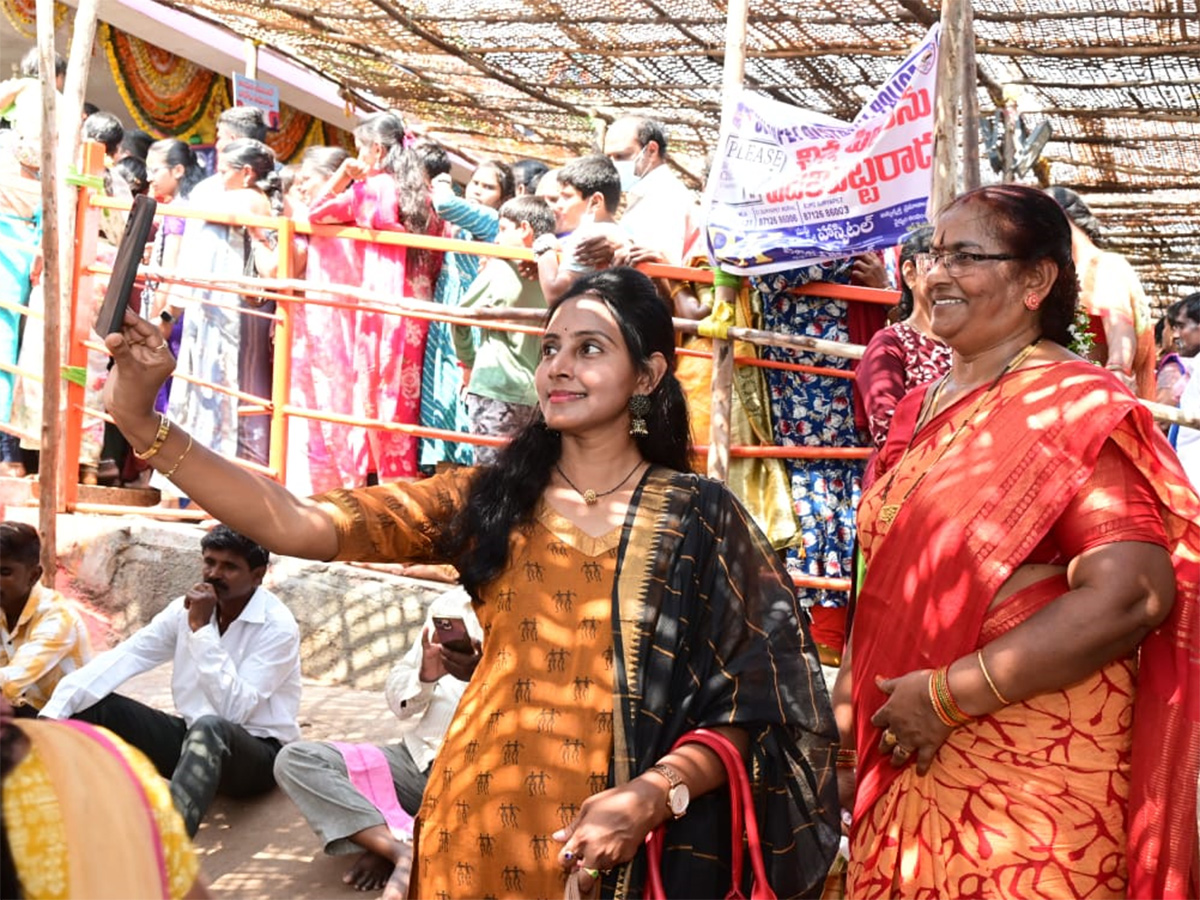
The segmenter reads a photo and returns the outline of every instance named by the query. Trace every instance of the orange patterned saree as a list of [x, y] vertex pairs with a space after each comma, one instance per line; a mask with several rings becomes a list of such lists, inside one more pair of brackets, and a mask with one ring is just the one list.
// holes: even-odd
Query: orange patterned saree
[[[853, 699], [859, 769], [848, 893], [854, 897], [1186, 897], [1193, 872], [1200, 723], [1197, 592], [1200, 581], [1200, 502], [1148, 412], [1109, 375], [1091, 364], [1071, 362], [1032, 367], [1005, 376], [986, 396], [977, 392], [912, 434], [925, 389], [914, 390], [901, 404], [879, 464], [884, 470], [859, 507], [859, 534], [868, 567], [853, 628]], [[938, 753], [930, 773], [918, 777], [912, 765], [897, 770], [877, 751], [879, 732], [869, 721], [885, 700], [874, 679], [948, 664], [1014, 626], [1068, 590], [1064, 575], [1033, 584], [989, 611], [998, 590], [1056, 523], [1091, 473], [1108, 439], [1143, 474], [1157, 496], [1177, 578], [1177, 596], [1171, 615], [1142, 642], [1137, 658], [1117, 659], [1078, 684], [1015, 704], [956, 729]], [[901, 508], [888, 527], [879, 517], [887, 494]]]

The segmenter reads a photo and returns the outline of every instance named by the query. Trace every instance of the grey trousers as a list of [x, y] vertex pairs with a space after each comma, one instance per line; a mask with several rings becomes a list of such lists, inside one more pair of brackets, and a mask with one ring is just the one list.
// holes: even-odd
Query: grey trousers
[[[348, 854], [362, 849], [347, 838], [367, 828], [386, 824], [383, 816], [351, 783], [343, 757], [335, 747], [325, 742], [301, 741], [285, 745], [275, 759], [274, 770], [277, 783], [294, 802], [323, 843], [325, 852], [330, 855]], [[420, 771], [402, 741], [379, 747], [387, 759], [400, 806], [414, 816], [419, 809], [429, 770]]]

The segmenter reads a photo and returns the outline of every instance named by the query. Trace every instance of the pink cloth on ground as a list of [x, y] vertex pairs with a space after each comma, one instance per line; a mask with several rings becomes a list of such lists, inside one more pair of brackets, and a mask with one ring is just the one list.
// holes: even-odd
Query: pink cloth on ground
[[400, 805], [388, 762], [382, 751], [374, 745], [357, 743], [331, 742], [332, 746], [341, 754], [346, 764], [350, 781], [359, 792], [380, 811], [393, 836], [398, 840], [411, 840], [414, 820]]

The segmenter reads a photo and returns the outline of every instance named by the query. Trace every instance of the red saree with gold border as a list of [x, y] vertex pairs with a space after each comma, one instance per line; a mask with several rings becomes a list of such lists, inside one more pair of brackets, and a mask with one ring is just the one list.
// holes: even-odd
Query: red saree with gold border
[[[1200, 759], [1200, 669], [1197, 598], [1200, 575], [1200, 503], [1149, 413], [1107, 373], [1090, 364], [1070, 361], [1029, 368], [1007, 375], [981, 400], [978, 392], [942, 413], [912, 437], [925, 389], [913, 390], [900, 405], [879, 463], [883, 472], [860, 504], [859, 533], [868, 567], [853, 628], [853, 698], [859, 770], [848, 890], [852, 897], [1188, 897], [1195, 844], [1197, 764]], [[918, 777], [912, 765], [896, 770], [878, 751], [879, 732], [869, 721], [885, 700], [874, 679], [948, 664], [1016, 625], [1068, 590], [1064, 575], [1025, 588], [989, 612], [997, 591], [1049, 531], [1095, 467], [1101, 448], [1108, 439], [1144, 474], [1158, 498], [1178, 583], [1171, 616], [1143, 641], [1136, 658], [1118, 659], [1078, 684], [1015, 704], [958, 728], [940, 749], [929, 774]], [[891, 503], [905, 498], [889, 529], [877, 521], [886, 492]]]

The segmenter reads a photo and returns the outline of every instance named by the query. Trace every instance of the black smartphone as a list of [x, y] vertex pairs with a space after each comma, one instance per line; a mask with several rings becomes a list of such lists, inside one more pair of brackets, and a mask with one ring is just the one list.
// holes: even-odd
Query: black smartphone
[[433, 640], [451, 650], [461, 653], [470, 653], [474, 649], [466, 628], [464, 619], [457, 617], [433, 617], [434, 633]]
[[117, 251], [106, 293], [95, 323], [95, 330], [102, 337], [121, 330], [139, 265], [143, 257], [154, 219], [157, 203], [153, 198], [143, 195], [134, 198]]

